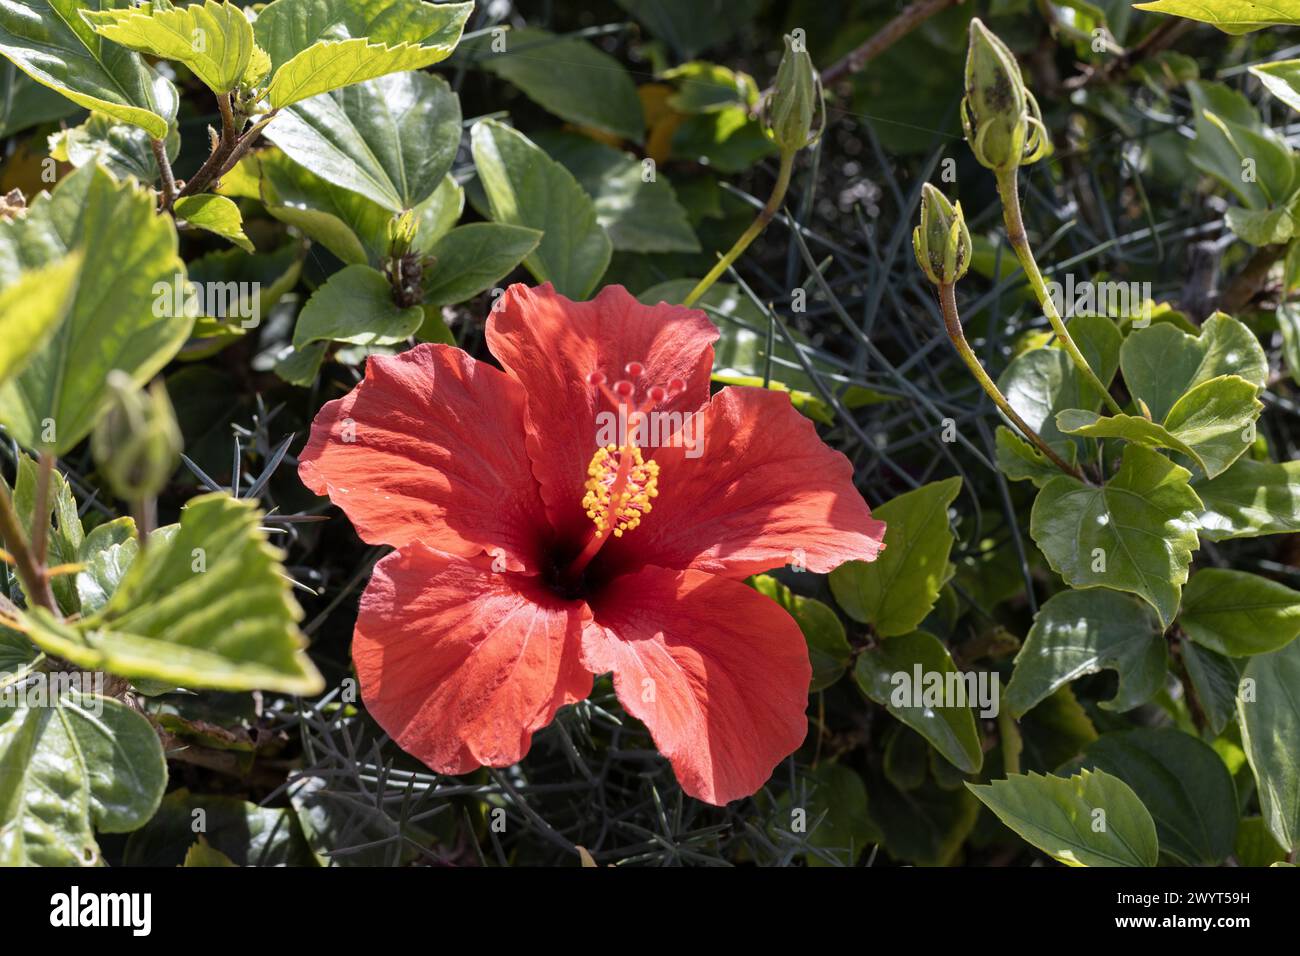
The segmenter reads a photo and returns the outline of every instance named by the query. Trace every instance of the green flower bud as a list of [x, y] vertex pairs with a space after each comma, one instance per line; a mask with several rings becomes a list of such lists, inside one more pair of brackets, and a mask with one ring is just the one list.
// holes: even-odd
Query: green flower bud
[[1025, 86], [1019, 66], [1013, 54], [999, 38], [986, 28], [978, 18], [973, 18], [970, 25], [970, 37], [965, 72], [965, 95], [962, 102], [962, 120], [966, 138], [977, 160], [988, 168], [1003, 171], [1034, 162], [1046, 155], [1050, 145], [1036, 100]]
[[820, 78], [802, 42], [796, 43], [794, 37], [785, 35], [785, 51], [779, 66], [772, 90], [765, 106], [765, 127], [767, 134], [783, 153], [792, 153], [816, 142], [825, 123], [825, 110]]
[[91, 449], [98, 468], [115, 495], [130, 502], [154, 498], [164, 486], [175, 469], [182, 444], [182, 438], [170, 400], [162, 383], [157, 381], [146, 391], [138, 388], [125, 372], [114, 370], [108, 375], [107, 384], [112, 395], [110, 406], [98, 422], [91, 436]]
[[923, 186], [920, 223], [913, 232], [913, 246], [919, 265], [934, 284], [953, 284], [967, 272], [971, 257], [972, 242], [959, 201], [954, 206], [938, 189], [927, 183]]

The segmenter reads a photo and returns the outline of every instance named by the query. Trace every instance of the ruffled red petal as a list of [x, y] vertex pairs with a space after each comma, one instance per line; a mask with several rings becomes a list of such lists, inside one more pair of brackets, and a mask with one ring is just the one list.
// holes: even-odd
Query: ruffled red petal
[[571, 538], [586, 533], [591, 528], [581, 506], [588, 465], [598, 446], [597, 412], [616, 410], [587, 379], [592, 372], [604, 373], [610, 385], [628, 377], [624, 368], [633, 361], [642, 365], [634, 398], [640, 403], [652, 386], [666, 387], [676, 378], [686, 387], [658, 407], [664, 411], [683, 413], [697, 410], [708, 400], [713, 348], [718, 332], [701, 311], [665, 304], [645, 307], [621, 286], [607, 286], [590, 302], [574, 302], [556, 293], [549, 284], [532, 289], [518, 284], [510, 286], [494, 307], [487, 324], [487, 345], [509, 374], [522, 384], [527, 396], [528, 451], [553, 525]]
[[427, 343], [393, 357], [371, 356], [364, 380], [349, 394], [322, 407], [313, 423], [309, 440], [300, 456], [299, 475], [306, 486], [318, 494], [327, 494], [347, 515], [366, 542], [399, 547], [415, 540], [448, 552], [468, 556], [500, 549], [511, 569], [536, 568], [550, 531], [525, 446], [523, 390], [508, 376], [457, 348]]
[[651, 567], [613, 581], [591, 602], [595, 621], [583, 632], [584, 663], [594, 672], [613, 671], [616, 694], [626, 710], [647, 725], [659, 750], [668, 758], [685, 792], [717, 806], [754, 793], [768, 780], [776, 764], [800, 746], [807, 732], [806, 709], [811, 671], [805, 640], [793, 619], [771, 600], [738, 582], [697, 571], [673, 571]]
[[587, 697], [593, 680], [581, 663], [581, 633], [591, 614], [581, 602], [563, 601], [544, 588], [534, 576], [494, 572], [479, 563], [439, 553], [415, 542], [379, 561], [362, 599], [353, 641], [353, 657], [366, 707], [378, 723], [404, 749], [438, 772], [460, 774], [482, 765], [505, 766], [519, 761], [530, 748], [532, 733], [550, 723], [561, 706]]
[[652, 510], [636, 530], [607, 544], [600, 558], [609, 567], [625, 571], [645, 565], [699, 569], [737, 579], [791, 563], [813, 572], [827, 572], [849, 560], [872, 561], [883, 547], [884, 523], [871, 517], [871, 511], [853, 484], [850, 461], [821, 442], [811, 421], [797, 412], [784, 392], [748, 387], [726, 387], [716, 394], [703, 414], [703, 444], [697, 458], [687, 446], [654, 449], [654, 459], [659, 463], [658, 494]]

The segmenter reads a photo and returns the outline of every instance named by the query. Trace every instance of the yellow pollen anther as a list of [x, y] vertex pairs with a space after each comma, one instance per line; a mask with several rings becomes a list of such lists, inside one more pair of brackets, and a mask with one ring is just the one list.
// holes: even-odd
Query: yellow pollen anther
[[638, 526], [643, 516], [652, 510], [651, 500], [658, 495], [657, 481], [660, 467], [657, 462], [644, 460], [640, 449], [632, 444], [620, 449], [611, 444], [598, 450], [590, 461], [582, 506], [588, 517], [594, 522], [598, 536], [612, 535], [618, 537]]

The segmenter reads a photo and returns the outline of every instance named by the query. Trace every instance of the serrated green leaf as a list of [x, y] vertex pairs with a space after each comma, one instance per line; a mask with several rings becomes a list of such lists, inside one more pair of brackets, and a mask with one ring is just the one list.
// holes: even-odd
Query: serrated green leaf
[[[49, 531], [47, 538], [47, 562], [51, 568], [78, 562], [83, 539], [83, 531], [76, 502], [69, 484], [57, 468], [51, 470], [45, 514], [36, 514], [36, 492], [39, 470], [36, 461], [20, 452], [17, 464], [17, 478], [13, 492], [13, 504], [23, 529], [30, 539], [37, 525], [44, 525]], [[66, 614], [76, 614], [80, 608], [72, 577], [63, 573], [52, 577], [51, 588], [60, 609]]]
[[557, 132], [538, 137], [538, 145], [570, 171], [583, 189], [594, 201], [598, 221], [607, 231], [615, 249], [645, 253], [674, 252], [700, 252], [700, 247], [685, 210], [679, 203], [671, 185], [661, 173], [630, 154], [579, 135]]
[[1179, 624], [1190, 639], [1204, 647], [1230, 657], [1241, 657], [1278, 650], [1300, 634], [1300, 593], [1278, 582], [1246, 572], [1217, 568], [1204, 568], [1191, 578], [1184, 595]]
[[1149, 699], [1162, 687], [1167, 669], [1167, 651], [1159, 622], [1147, 604], [1114, 590], [1101, 589], [1086, 591], [1061, 591], [1042, 605], [1015, 661], [1015, 668], [1007, 690], [1005, 704], [1013, 716], [1021, 717], [1058, 689], [1083, 676], [1111, 668], [1118, 673], [1118, 686], [1114, 698], [1100, 703], [1103, 708], [1122, 712], [1134, 708]]
[[1094, 438], [1118, 438], [1151, 446], [1168, 448], [1189, 456], [1209, 478], [1222, 473], [1248, 449], [1254, 440], [1254, 423], [1264, 406], [1256, 397], [1258, 389], [1254, 384], [1237, 375], [1223, 375], [1192, 387], [1174, 403], [1163, 423], [1154, 422], [1138, 415], [1120, 414], [1104, 417], [1092, 412], [1074, 409], [1057, 414], [1057, 426], [1062, 432]]
[[98, 34], [128, 49], [184, 64], [202, 82], [217, 94], [236, 90], [247, 71], [254, 46], [253, 28], [242, 9], [229, 1], [204, 0], [202, 4], [183, 6], [145, 4], [135, 7], [86, 10], [82, 16]]
[[769, 575], [758, 575], [750, 579], [751, 586], [780, 605], [798, 624], [807, 642], [812, 669], [811, 691], [823, 690], [840, 679], [852, 660], [852, 649], [848, 642], [843, 625], [832, 609], [821, 601], [794, 593], [782, 583]]
[[1183, 865], [1218, 865], [1233, 851], [1238, 815], [1236, 791], [1227, 767], [1212, 748], [1194, 736], [1172, 728], [1142, 728], [1104, 734], [1087, 746], [1081, 759], [1069, 769], [1089, 768], [1111, 774], [1130, 786], [1154, 819], [1161, 855]]
[[385, 45], [371, 42], [364, 38], [334, 41], [322, 41], [303, 51], [275, 72], [267, 92], [267, 99], [273, 109], [279, 109], [349, 85], [396, 72], [420, 69], [445, 58], [446, 54], [414, 44]]
[[997, 466], [1012, 481], [1028, 480], [1040, 488], [1053, 478], [1061, 474], [1061, 470], [1042, 453], [1007, 427], [998, 425], [995, 435]]
[[386, 277], [376, 270], [364, 265], [349, 265], [334, 274], [312, 294], [299, 315], [293, 338], [293, 348], [299, 359], [277, 367], [277, 373], [293, 384], [308, 385], [315, 377], [324, 351], [320, 343], [341, 342], [357, 345], [392, 345], [404, 341], [420, 328], [425, 315], [419, 306], [402, 308], [393, 301], [392, 289]]
[[1237, 703], [1243, 746], [1257, 783], [1262, 814], [1270, 832], [1284, 849], [1294, 852], [1300, 844], [1300, 753], [1295, 744], [1300, 736], [1300, 643], [1293, 641], [1282, 649], [1250, 658], [1243, 675], [1243, 687]]
[[325, 181], [363, 195], [394, 213], [413, 208], [428, 199], [445, 180], [460, 142], [461, 114], [458, 98], [443, 78], [417, 71], [387, 75], [306, 100], [284, 111], [266, 130], [265, 136], [291, 158]]
[[41, 608], [29, 609], [24, 618], [26, 632], [37, 645], [81, 667], [107, 671], [123, 677], [167, 681], [183, 686], [235, 690], [270, 689], [297, 694], [316, 693], [322, 686], [321, 678], [303, 652], [303, 639], [295, 624], [302, 615], [282, 574], [278, 552], [267, 544], [254, 503], [218, 493], [195, 497], [182, 512], [180, 524], [154, 533], [150, 547], [134, 559], [110, 600], [95, 614], [74, 622], [59, 622]]
[[595, 287], [608, 266], [612, 250], [610, 239], [598, 222], [593, 202], [565, 168], [550, 158], [524, 135], [491, 119], [474, 125], [471, 135], [473, 157], [491, 209], [493, 221], [540, 230], [544, 233], [539, 246], [524, 262], [539, 282], [551, 282], [560, 294], [583, 300]]
[[[63, 179], [51, 195], [41, 194], [23, 218], [0, 223], [0, 284], [16, 283], [25, 271], [59, 261], [73, 249], [99, 250], [86, 258], [69, 312], [46, 348], [29, 361], [23, 373], [0, 387], [0, 420], [21, 445], [63, 455], [90, 432], [107, 399], [105, 377], [118, 368], [142, 386], [173, 357], [188, 337], [194, 320], [185, 315], [156, 314], [158, 283], [169, 287], [186, 273], [177, 253], [176, 231], [170, 217], [156, 215], [153, 193], [129, 182], [118, 183], [98, 166], [86, 166]], [[129, 248], [130, 255], [103, 255], [102, 249]]]
[[534, 229], [497, 223], [471, 223], [453, 229], [438, 240], [429, 252], [434, 261], [426, 268], [423, 300], [426, 305], [439, 306], [461, 303], [492, 287], [522, 262], [539, 244], [542, 233]]
[[97, 526], [82, 541], [79, 554], [82, 570], [77, 572], [75, 583], [82, 613], [88, 615], [100, 610], [113, 595], [139, 550], [134, 520], [129, 517], [122, 517]]
[[176, 217], [192, 226], [211, 232], [230, 241], [250, 254], [255, 251], [254, 246], [243, 231], [242, 217], [236, 204], [228, 198], [213, 194], [200, 194], [177, 199], [173, 207]]
[[1266, 4], [1253, 0], [1152, 0], [1148, 2], [1135, 4], [1135, 9], [1178, 16], [1212, 25], [1224, 32], [1236, 35], [1250, 32], [1274, 25], [1289, 25], [1300, 24], [1300, 8], [1288, 8], [1287, 0]]
[[44, 706], [30, 706], [22, 694], [16, 704], [0, 707], [0, 861], [7, 865], [83, 866], [102, 862], [93, 832], [127, 832], [142, 826], [156, 811], [166, 786], [166, 766], [158, 736], [146, 718], [112, 698], [69, 692]]
[[30, 360], [51, 338], [66, 315], [74, 299], [83, 260], [81, 251], [75, 251], [60, 259], [23, 271], [0, 291], [0, 386], [22, 372]]
[[1069, 778], [1034, 774], [1016, 775], [984, 785], [967, 784], [968, 788], [1004, 823], [1031, 844], [1067, 866], [1156, 866], [1159, 848], [1155, 826], [1148, 809], [1126, 783], [1102, 771], [1083, 771]]
[[[854, 668], [854, 678], [865, 695], [888, 709], [891, 714], [926, 738], [946, 759], [963, 772], [974, 773], [982, 767], [983, 755], [969, 699], [962, 705], [950, 700], [945, 685], [951, 682], [965, 693], [965, 684], [958, 684], [961, 676], [943, 643], [927, 632], [916, 631], [909, 634], [894, 637], [861, 654]], [[931, 680], [937, 681], [940, 695], [936, 704]], [[918, 668], [924, 683], [916, 687]]]
[[[86, 120], [78, 126], [64, 129], [48, 137], [50, 156], [79, 168], [97, 161], [119, 177], [132, 176], [149, 186], [159, 178], [159, 170], [148, 133], [136, 126], [118, 121], [104, 113], [92, 112]], [[169, 132], [165, 144], [169, 160], [174, 161], [179, 151], [180, 141], [179, 133], [173, 128]]]
[[[645, 125], [641, 104], [634, 82], [621, 62], [583, 39], [555, 35], [540, 29], [526, 27], [511, 30], [505, 37], [506, 50], [477, 60], [474, 65], [505, 79], [517, 87], [531, 100], [562, 119], [636, 142], [642, 141]], [[482, 44], [486, 49], [491, 38], [483, 38]]]
[[1243, 458], [1212, 480], [1199, 476], [1191, 485], [1204, 504], [1199, 520], [1204, 539], [1215, 541], [1300, 531], [1300, 460], [1282, 463], [1260, 462]]
[[1268, 373], [1267, 358], [1253, 333], [1239, 321], [1222, 313], [1217, 313], [1204, 323], [1199, 336], [1187, 335], [1168, 323], [1158, 323], [1132, 332], [1124, 342], [1120, 358], [1125, 382], [1133, 396], [1145, 403], [1154, 421], [1164, 421], [1179, 398], [1196, 386], [1223, 375], [1237, 375], [1259, 388], [1264, 386]]
[[1039, 493], [1031, 511], [1030, 533], [1054, 569], [1072, 588], [1108, 588], [1137, 594], [1156, 608], [1163, 626], [1169, 624], [1177, 611], [1182, 584], [1187, 580], [1192, 553], [1199, 545], [1196, 518], [1202, 504], [1189, 485], [1190, 472], [1141, 444], [1129, 444], [1124, 450], [1119, 472], [1100, 488], [1063, 475], [1048, 482]]
[[33, 80], [56, 91], [84, 108], [100, 111], [146, 130], [152, 138], [163, 139], [175, 114], [176, 91], [167, 80], [156, 75], [137, 54], [99, 37], [81, 16], [82, 12], [129, 8], [131, 0], [12, 0], [0, 5], [0, 52]]
[[955, 477], [928, 484], [899, 496], [873, 510], [873, 516], [886, 523], [885, 550], [871, 563], [849, 561], [830, 573], [829, 582], [837, 603], [852, 619], [872, 625], [882, 638], [913, 632], [933, 607], [949, 574], [949, 557], [954, 539], [947, 512], [961, 488], [961, 478]]
[[254, 30], [257, 42], [270, 56], [276, 70], [321, 40], [337, 40], [345, 38], [368, 38], [373, 42], [394, 46], [400, 44], [418, 44], [448, 55], [458, 43], [466, 21], [473, 8], [473, 3], [427, 3], [422, 0], [275, 0], [259, 11]]

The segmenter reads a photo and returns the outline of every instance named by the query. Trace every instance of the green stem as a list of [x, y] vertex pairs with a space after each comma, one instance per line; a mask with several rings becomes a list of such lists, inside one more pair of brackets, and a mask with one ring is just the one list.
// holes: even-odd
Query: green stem
[[19, 579], [30, 603], [44, 607], [57, 616], [58, 610], [48, 579], [43, 573], [43, 568], [34, 558], [20, 520], [15, 510], [7, 485], [0, 481], [0, 538], [13, 559]]
[[1017, 169], [996, 172], [997, 188], [1001, 199], [1008, 238], [1044, 312], [1063, 347], [1085, 380], [1100, 394], [1113, 414], [1122, 414], [1122, 409], [1093, 370], [1070, 335], [1060, 314], [1053, 302], [1035, 259], [1024, 227], [1018, 195]]
[[790, 182], [795, 152], [787, 151], [782, 153], [777, 181], [773, 191], [766, 204], [752, 223], [714, 267], [691, 291], [683, 301], [683, 305], [690, 307], [706, 293], [764, 229], [780, 207]]
[[949, 337], [961, 358], [982, 388], [1000, 410], [1024, 435], [1035, 447], [1065, 473], [1079, 480], [1083, 480], [1083, 475], [1079, 469], [1067, 463], [1014, 409], [984, 369], [965, 337], [956, 303], [955, 287], [951, 282], [938, 285], [944, 322]]

